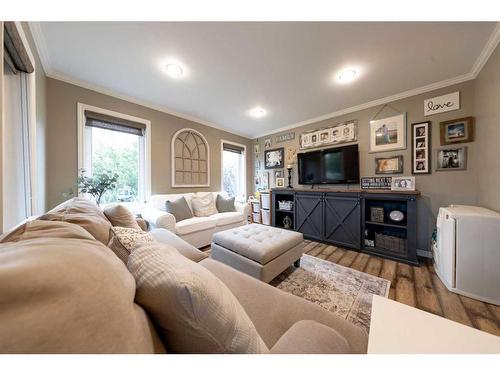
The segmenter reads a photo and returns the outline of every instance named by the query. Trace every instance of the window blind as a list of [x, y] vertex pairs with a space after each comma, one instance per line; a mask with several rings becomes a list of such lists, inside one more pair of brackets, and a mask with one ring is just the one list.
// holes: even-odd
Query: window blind
[[10, 65], [14, 73], [18, 71], [26, 73], [31, 73], [35, 70], [30, 59], [17, 28], [15, 22], [7, 21], [4, 24], [4, 50], [6, 62]]
[[86, 120], [85, 125], [90, 127], [94, 127], [104, 129], [141, 136], [143, 136], [146, 128], [145, 124], [112, 116], [107, 115], [90, 111], [85, 111], [85, 116]]
[[244, 153], [244, 148], [240, 146], [232, 144], [227, 143], [223, 143], [223, 150], [226, 151], [242, 154]]

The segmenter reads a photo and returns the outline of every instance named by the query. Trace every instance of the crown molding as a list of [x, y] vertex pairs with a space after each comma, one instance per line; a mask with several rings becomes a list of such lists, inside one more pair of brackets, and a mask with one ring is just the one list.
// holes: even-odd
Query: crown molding
[[497, 22], [496, 26], [475, 62], [471, 70], [471, 74], [476, 78], [496, 48], [500, 41], [500, 22]]
[[243, 137], [247, 139], [252, 139], [251, 134], [242, 133], [196, 117], [175, 111], [165, 106], [155, 104], [124, 94], [88, 82], [70, 77], [55, 71], [51, 71], [50, 73], [46, 72], [46, 76], [53, 79], [77, 86], [105, 95], [119, 99], [167, 114], [202, 125], [208, 126], [218, 130]]
[[44, 36], [39, 22], [28, 22], [28, 25], [34, 40], [36, 49], [42, 65], [44, 71], [47, 75], [52, 71], [50, 56], [48, 52], [46, 41]]
[[455, 77], [418, 88], [406, 91], [386, 97], [336, 111], [320, 116], [289, 125], [276, 129], [262, 133], [254, 138], [259, 138], [295, 128], [340, 116], [384, 104], [428, 92], [474, 79], [471, 73], [468, 73], [463, 75]]

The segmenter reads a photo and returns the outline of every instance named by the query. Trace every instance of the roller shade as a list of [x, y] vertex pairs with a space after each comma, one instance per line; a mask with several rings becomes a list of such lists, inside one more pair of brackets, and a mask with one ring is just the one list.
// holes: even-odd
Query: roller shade
[[93, 127], [125, 133], [131, 134], [139, 136], [143, 136], [146, 128], [145, 124], [112, 116], [107, 115], [90, 111], [85, 111], [85, 116], [86, 120], [85, 125], [91, 127]]
[[223, 143], [223, 150], [226, 151], [242, 154], [244, 153], [244, 148], [240, 146], [232, 144], [227, 143]]
[[15, 73], [18, 71], [26, 73], [33, 73], [34, 68], [19, 33], [15, 22], [9, 21], [4, 22], [4, 46], [5, 60]]

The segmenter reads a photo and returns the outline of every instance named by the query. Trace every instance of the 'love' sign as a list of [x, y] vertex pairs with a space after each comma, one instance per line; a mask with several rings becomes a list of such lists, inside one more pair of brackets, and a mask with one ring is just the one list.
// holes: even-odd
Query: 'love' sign
[[455, 110], [460, 109], [460, 94], [461, 93], [457, 92], [452, 93], [429, 99], [424, 100], [424, 116], [427, 116], [439, 113], [451, 111]]

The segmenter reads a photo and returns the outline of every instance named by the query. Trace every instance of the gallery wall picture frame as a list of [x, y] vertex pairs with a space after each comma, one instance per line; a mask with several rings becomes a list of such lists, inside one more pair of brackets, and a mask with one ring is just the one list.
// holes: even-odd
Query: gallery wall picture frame
[[281, 188], [285, 187], [285, 179], [283, 178], [277, 178], [276, 181], [276, 186], [277, 188]]
[[375, 174], [399, 174], [403, 173], [403, 155], [396, 155], [389, 157], [385, 157], [375, 158]]
[[297, 160], [297, 147], [295, 146], [287, 146], [285, 152], [285, 164], [289, 165], [294, 164], [296, 164]]
[[295, 132], [290, 132], [282, 134], [276, 136], [275, 141], [276, 143], [280, 143], [293, 140], [295, 139]]
[[265, 138], [264, 141], [264, 149], [269, 149], [271, 148], [271, 144], [272, 140], [269, 136], [269, 138]]
[[264, 171], [261, 173], [260, 180], [260, 190], [268, 190], [269, 188], [269, 172]]
[[300, 135], [299, 144], [300, 149], [306, 149], [338, 144], [353, 142], [357, 142], [357, 119], [348, 121], [324, 128], [318, 129], [311, 131], [305, 132]]
[[430, 120], [425, 122], [415, 123], [412, 124], [412, 174], [430, 174], [432, 169], [431, 164], [431, 151], [432, 147], [431, 138], [432, 130]]
[[272, 149], [264, 151], [264, 165], [265, 169], [283, 169], [284, 165], [284, 148], [282, 147], [280, 148]]
[[396, 191], [414, 191], [415, 189], [415, 177], [411, 176], [402, 176], [400, 177], [393, 177], [392, 179], [391, 190]]
[[463, 118], [441, 122], [440, 123], [440, 141], [441, 145], [447, 145], [451, 144], [471, 142], [474, 140], [475, 132], [475, 124], [474, 117], [467, 117]]
[[260, 143], [255, 143], [254, 146], [254, 152], [255, 154], [259, 154], [260, 152]]
[[382, 119], [370, 121], [370, 153], [374, 153], [406, 149], [406, 112], [404, 113]]
[[275, 179], [279, 178], [283, 178], [284, 176], [284, 171], [282, 170], [276, 170], [274, 173]]
[[436, 153], [436, 171], [448, 171], [465, 170], [467, 166], [467, 146], [449, 146], [442, 148], [438, 149]]

